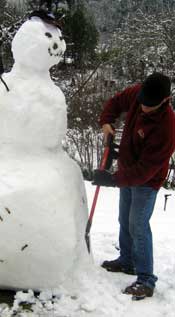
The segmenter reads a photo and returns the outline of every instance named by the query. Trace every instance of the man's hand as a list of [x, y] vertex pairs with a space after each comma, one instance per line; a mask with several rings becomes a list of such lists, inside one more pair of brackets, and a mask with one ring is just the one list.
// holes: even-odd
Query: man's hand
[[99, 186], [114, 187], [116, 186], [116, 184], [112, 174], [109, 172], [105, 170], [98, 170], [98, 169], [94, 171], [93, 181], [92, 184], [95, 185]]
[[114, 135], [115, 133], [115, 132], [111, 126], [110, 124], [105, 124], [102, 126], [102, 130], [104, 134], [104, 142], [107, 143], [107, 139], [109, 134], [110, 134]]

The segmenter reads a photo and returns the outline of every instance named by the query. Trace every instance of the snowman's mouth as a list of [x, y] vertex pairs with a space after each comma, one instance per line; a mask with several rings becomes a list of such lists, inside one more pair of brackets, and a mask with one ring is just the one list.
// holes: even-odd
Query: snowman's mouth
[[57, 57], [63, 57], [63, 52], [59, 50], [59, 51], [56, 52], [54, 51], [50, 48], [48, 50], [49, 55], [52, 57], [52, 56]]

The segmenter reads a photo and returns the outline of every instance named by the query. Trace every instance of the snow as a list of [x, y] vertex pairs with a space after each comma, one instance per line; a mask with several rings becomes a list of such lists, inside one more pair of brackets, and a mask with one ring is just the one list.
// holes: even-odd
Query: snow
[[[117, 219], [118, 215], [118, 208], [119, 190], [112, 188], [101, 188], [97, 203], [91, 230], [91, 242], [94, 258], [94, 265], [85, 266], [81, 268], [74, 266], [74, 275], [78, 279], [70, 279], [69, 284], [65, 288], [60, 285], [53, 291], [43, 291], [38, 297], [33, 294], [31, 290], [26, 293], [22, 292], [18, 292], [12, 309], [2, 306], [1, 317], [12, 316], [12, 312], [18, 311], [17, 316], [28, 317], [89, 317], [141, 317], [148, 317], [152, 316], [157, 317], [174, 317], [175, 305], [174, 299], [175, 285], [175, 253], [174, 249], [175, 241], [175, 216], [174, 212], [175, 200], [175, 192], [170, 190], [160, 189], [151, 222], [154, 240], [155, 273], [159, 277], [153, 298], [145, 299], [141, 301], [133, 302], [130, 296], [121, 293], [122, 289], [135, 280], [135, 277], [119, 273], [110, 273], [99, 267], [103, 260], [117, 258], [118, 252], [115, 247], [118, 245], [118, 237], [119, 227]], [[86, 186], [89, 208], [90, 209], [95, 189], [96, 188], [86, 181]], [[20, 303], [27, 300], [32, 306], [32, 312], [20, 312]], [[166, 212], [164, 209], [165, 194], [172, 194], [168, 198]]]
[[10, 89], [9, 93], [1, 82], [0, 89], [0, 214], [0, 287], [14, 289], [53, 290], [60, 284], [67, 281], [74, 270], [74, 266], [80, 266], [91, 260], [85, 246], [84, 231], [88, 216], [87, 200], [82, 176], [79, 166], [62, 150], [62, 139], [66, 137], [67, 125], [67, 115], [65, 98], [60, 88], [55, 86], [49, 75], [49, 68], [60, 61], [66, 46], [59, 29], [42, 22], [39, 18], [33, 18], [23, 24], [12, 41], [12, 49], [15, 62], [11, 72], [2, 75]]
[[[66, 46], [65, 42], [62, 38], [61, 31], [57, 28], [51, 25], [44, 23], [37, 17], [33, 17], [22, 25], [19, 30], [16, 34], [13, 40], [12, 46], [12, 50], [15, 61], [16, 64], [24, 67], [23, 73], [26, 73], [26, 67], [28, 70], [28, 72], [35, 68], [35, 70], [43, 73], [44, 70], [48, 70], [53, 65], [58, 63], [62, 59]], [[48, 52], [50, 56], [49, 59]]]

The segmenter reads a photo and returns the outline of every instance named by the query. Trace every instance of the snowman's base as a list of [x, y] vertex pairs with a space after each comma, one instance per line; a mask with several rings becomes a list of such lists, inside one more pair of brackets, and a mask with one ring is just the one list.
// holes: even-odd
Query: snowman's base
[[23, 160], [14, 159], [9, 161], [1, 160], [0, 183], [1, 187], [0, 198], [0, 248], [1, 252], [0, 257], [0, 288], [14, 289], [17, 290], [21, 289], [26, 290], [41, 291], [47, 289], [55, 289], [71, 277], [79, 262], [89, 258], [86, 247], [84, 236], [85, 226], [87, 219], [87, 213], [86, 200], [82, 181], [80, 171], [73, 161], [68, 158], [63, 152], [58, 155], [49, 155], [43, 159], [36, 157], [23, 157]]

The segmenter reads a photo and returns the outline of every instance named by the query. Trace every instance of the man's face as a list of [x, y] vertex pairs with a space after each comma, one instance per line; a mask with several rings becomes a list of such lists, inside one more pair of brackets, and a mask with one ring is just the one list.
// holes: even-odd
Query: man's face
[[165, 103], [168, 99], [169, 101], [170, 97], [167, 97], [163, 99], [161, 103], [155, 106], [149, 107], [142, 104], [141, 103], [141, 108], [144, 113], [148, 113], [156, 110], [161, 107], [163, 103]]
[[159, 105], [151, 107], [146, 106], [142, 104], [141, 103], [141, 108], [144, 113], [148, 113], [158, 109], [161, 105]]

